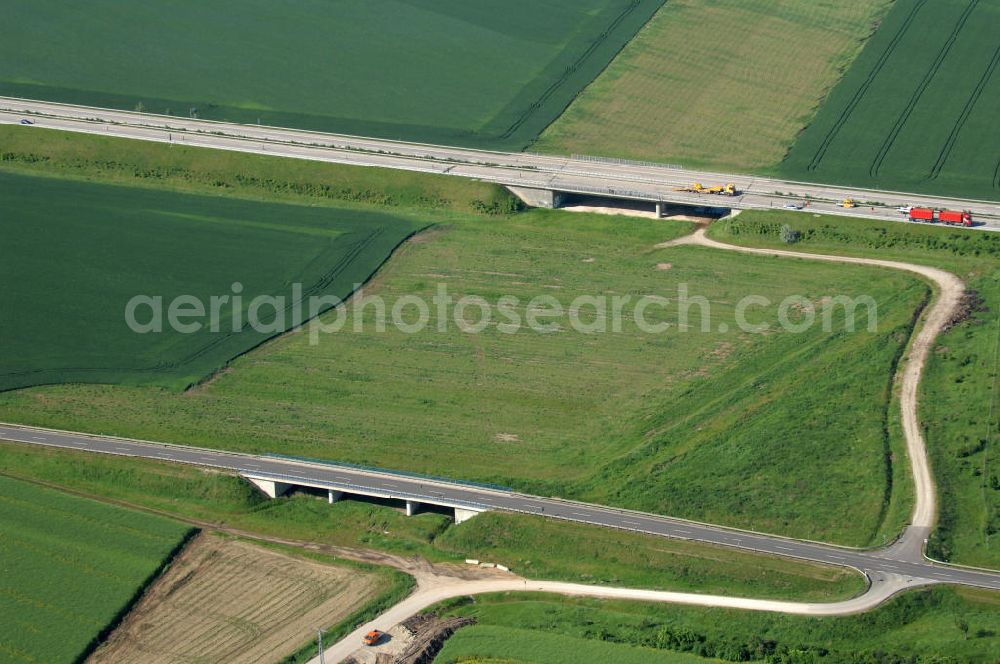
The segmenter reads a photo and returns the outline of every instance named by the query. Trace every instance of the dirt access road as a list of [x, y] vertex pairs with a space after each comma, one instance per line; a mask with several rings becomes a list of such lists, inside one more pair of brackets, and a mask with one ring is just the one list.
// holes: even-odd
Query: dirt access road
[[658, 248], [688, 245], [766, 256], [777, 256], [888, 268], [914, 273], [932, 282], [936, 287], [935, 299], [925, 314], [922, 325], [912, 342], [899, 375], [901, 393], [900, 404], [904, 432], [916, 490], [916, 499], [909, 529], [902, 539], [916, 557], [922, 554], [923, 541], [934, 524], [937, 506], [936, 490], [930, 468], [925, 441], [919, 424], [918, 405], [918, 392], [921, 378], [935, 341], [958, 310], [965, 291], [965, 283], [952, 273], [935, 268], [897, 261], [807, 253], [785, 250], [744, 247], [722, 243], [707, 237], [706, 227], [701, 226], [693, 234], [659, 245]]
[[[909, 528], [889, 550], [895, 555], [914, 560], [922, 560], [925, 540], [934, 523], [936, 512], [936, 492], [918, 416], [918, 393], [920, 381], [935, 340], [958, 311], [966, 286], [957, 276], [939, 269], [901, 262], [736, 246], [709, 239], [706, 234], [707, 225], [701, 225], [693, 234], [656, 246], [661, 249], [687, 245], [751, 254], [872, 266], [911, 272], [931, 281], [937, 289], [933, 303], [925, 313], [919, 332], [913, 340], [899, 374], [901, 393], [900, 404], [908, 454], [916, 488], [916, 501]], [[836, 603], [800, 603], [620, 588], [595, 587], [578, 584], [526, 580], [517, 578], [462, 581], [444, 578], [424, 578], [414, 594], [346, 637], [325, 652], [326, 662], [339, 662], [356, 652], [362, 636], [371, 629], [385, 629], [443, 600], [459, 596], [495, 592], [546, 592], [569, 595], [779, 612], [804, 615], [845, 615], [873, 609], [900, 592], [929, 582], [896, 574], [884, 574], [873, 579], [868, 591], [857, 598]], [[309, 664], [319, 664], [318, 657]]]

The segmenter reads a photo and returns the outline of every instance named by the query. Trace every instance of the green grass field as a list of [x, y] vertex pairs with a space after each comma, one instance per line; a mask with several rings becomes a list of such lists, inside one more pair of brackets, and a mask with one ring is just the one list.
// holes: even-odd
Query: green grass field
[[581, 662], [614, 662], [618, 664], [703, 664], [707, 661], [693, 655], [667, 652], [633, 646], [609, 643], [591, 639], [584, 639], [537, 631], [484, 625], [464, 628], [460, 630], [447, 641], [444, 648], [434, 660], [435, 664], [577, 664]]
[[[794, 246], [796, 250], [895, 259], [940, 267], [960, 275], [984, 302], [970, 310], [970, 319], [946, 332], [941, 338], [924, 377], [920, 406], [920, 414], [939, 491], [940, 524], [930, 543], [930, 555], [960, 563], [1000, 569], [1000, 549], [997, 538], [1000, 527], [1000, 456], [997, 452], [998, 408], [994, 383], [998, 365], [998, 312], [1000, 308], [1000, 235], [934, 227], [828, 217], [815, 218], [793, 213], [751, 213], [712, 228], [712, 235], [726, 241], [758, 246], [785, 247], [778, 238], [782, 223], [801, 231], [804, 239]], [[895, 467], [905, 472], [893, 485], [910, 482], [903, 464], [896, 462]]]
[[76, 662], [121, 615], [185, 539], [190, 529], [178, 522], [54, 491], [0, 476], [0, 571], [0, 662]]
[[[708, 609], [658, 604], [540, 596], [532, 594], [478, 596], [471, 603], [453, 602], [442, 613], [474, 616], [480, 623], [463, 637], [464, 629], [457, 632], [435, 663], [452, 664], [452, 655], [476, 655], [488, 662], [528, 662], [561, 660], [534, 659], [520, 647], [520, 643], [535, 643], [541, 648], [552, 648], [563, 639], [582, 640], [573, 646], [581, 652], [599, 652], [610, 644], [618, 644], [622, 658], [633, 656], [636, 648], [656, 649], [643, 661], [661, 662], [656, 656], [685, 653], [728, 661], [858, 664], [880, 662], [916, 664], [994, 664], [1000, 656], [1000, 598], [993, 592], [939, 587], [932, 590], [910, 592], [873, 611], [850, 617], [817, 618], [721, 609]], [[632, 660], [578, 658], [574, 661], [628, 661]]]
[[198, 117], [443, 143], [518, 149], [534, 139], [607, 64], [661, 5], [664, 0], [512, 0], [501, 5], [483, 0], [383, 0], [377, 9], [363, 0], [341, 1], [304, 0], [276, 5], [265, 1], [198, 3], [191, 0], [138, 7], [120, 0], [103, 0], [76, 7], [52, 0], [9, 6], [0, 42], [0, 94], [187, 116], [196, 108]]
[[857, 0], [850, 2], [817, 2], [813, 0], [773, 0], [764, 4], [753, 0], [670, 0], [612, 63], [545, 132], [533, 150], [560, 153], [596, 154], [727, 170], [769, 169], [781, 161], [827, 91], [836, 83], [891, 3], [887, 0]]
[[779, 170], [782, 175], [802, 180], [1000, 200], [1000, 129], [995, 120], [1000, 100], [1000, 49], [995, 36], [1000, 32], [1000, 3], [990, 0], [900, 0], [798, 141]]
[[390, 209], [399, 214], [419, 209], [422, 220], [428, 211], [438, 214], [449, 212], [475, 213], [488, 215], [514, 212], [519, 203], [509, 192], [494, 184], [432, 174], [363, 167], [171, 145], [13, 125], [0, 125], [0, 170], [18, 173], [56, 174], [64, 177], [106, 183], [150, 187], [188, 193], [223, 194], [252, 200], [303, 203], [313, 206], [360, 206]]
[[410, 518], [394, 507], [346, 499], [330, 506], [324, 499], [300, 494], [270, 502], [243, 480], [179, 465], [7, 444], [0, 448], [0, 473], [53, 484], [77, 492], [186, 519], [207, 527], [228, 527], [266, 537], [289, 538], [323, 544], [378, 549], [402, 555], [418, 555], [433, 561], [460, 561], [468, 557], [506, 564], [527, 577], [586, 583], [788, 599], [824, 601], [853, 597], [863, 591], [864, 581], [859, 575], [842, 569], [594, 527], [552, 521], [525, 515], [484, 514], [455, 527], [447, 516], [426, 512]]
[[[0, 390], [36, 385], [71, 382], [153, 384], [182, 389], [210, 375], [235, 357], [295, 325], [295, 301], [308, 317], [308, 297], [327, 294], [345, 298], [376, 271], [396, 246], [419, 227], [411, 221], [380, 213], [261, 203], [0, 172], [0, 226], [8, 258], [3, 261], [4, 286], [0, 308], [14, 314], [0, 321]], [[195, 319], [202, 329], [185, 335], [169, 326], [169, 302], [181, 295], [195, 297], [207, 311], [212, 296], [230, 296], [220, 310], [219, 328], [213, 333], [205, 316]], [[162, 330], [139, 334], [126, 324], [126, 306], [134, 296], [161, 297]], [[263, 327], [251, 327], [251, 301], [259, 294], [282, 298], [285, 302], [258, 310]], [[145, 323], [154, 319], [150, 306], [142, 306], [135, 318]], [[236, 307], [233, 296], [239, 291], [244, 302]]]
[[[33, 145], [24, 131], [4, 133], [15, 159], [0, 159], [7, 172], [51, 173], [143, 185], [134, 195], [168, 196], [159, 186], [186, 192], [224, 191], [238, 197], [317, 204], [305, 209], [316, 215], [390, 208], [393, 217], [437, 228], [406, 245], [367, 289], [392, 303], [402, 296], [434, 296], [440, 283], [455, 297], [475, 294], [495, 303], [501, 295], [518, 296], [522, 315], [530, 298], [549, 294], [565, 306], [578, 296], [659, 294], [677, 298], [683, 285], [711, 302], [712, 326], [701, 332], [702, 307], [691, 306], [689, 326], [658, 335], [642, 333], [625, 314], [622, 331], [586, 335], [569, 329], [547, 335], [525, 330], [510, 335], [490, 326], [480, 334], [468, 334], [451, 324], [443, 334], [434, 326], [418, 334], [374, 330], [374, 307], [359, 315], [365, 332], [354, 334], [352, 313], [344, 332], [323, 337], [314, 347], [305, 334], [290, 334], [238, 360], [215, 381], [182, 394], [141, 386], [98, 387], [67, 384], [0, 395], [0, 419], [217, 447], [280, 452], [512, 484], [526, 490], [610, 503], [758, 529], [861, 545], [885, 540], [899, 524], [893, 513], [907, 511], [908, 496], [888, 482], [893, 474], [889, 380], [913, 315], [928, 290], [913, 278], [878, 270], [743, 257], [691, 247], [657, 250], [655, 244], [689, 231], [687, 225], [538, 211], [510, 216], [480, 213], [509, 210], [508, 200], [486, 185], [442, 178], [403, 177], [402, 184], [377, 171], [290, 163], [286, 175], [273, 159], [173, 149], [165, 146], [42, 133]], [[817, 325], [802, 334], [739, 332], [734, 320], [736, 301], [748, 294], [766, 295], [775, 302], [758, 313], [773, 323], [780, 298], [799, 293], [813, 303], [835, 294], [869, 294], [878, 301], [881, 325], [876, 333], [827, 334]], [[651, 317], [679, 324], [678, 307]], [[370, 193], [344, 200], [329, 190]], [[800, 434], [803, 418], [815, 424], [807, 437]], [[579, 318], [592, 321], [593, 312], [585, 305]], [[226, 197], [215, 205], [248, 205]], [[425, 179], [431, 198], [419, 195]]]
[[[566, 307], [576, 296], [606, 293], [656, 293], [676, 298], [682, 283], [713, 302], [713, 326], [724, 323], [734, 332], [700, 331], [700, 308], [691, 308], [692, 331], [653, 335], [625, 323], [622, 333], [583, 335], [571, 330], [549, 335], [526, 330], [509, 335], [492, 326], [480, 334], [463, 333], [456, 325], [409, 334], [393, 327], [377, 333], [372, 306], [361, 315], [364, 333], [355, 333], [352, 312], [344, 329], [311, 345], [306, 334], [288, 335], [237, 361], [211, 384], [180, 395], [143, 387], [60, 386], [0, 395], [0, 418], [206, 446], [302, 455], [517, 485], [521, 488], [803, 536], [866, 545], [879, 529], [887, 496], [884, 428], [890, 374], [926, 288], [910, 277], [883, 271], [744, 257], [697, 248], [654, 250], [655, 243], [687, 231], [687, 226], [539, 211], [491, 221], [463, 219], [405, 246], [368, 289], [392, 302], [405, 295], [434, 296], [440, 282], [456, 297], [475, 294], [495, 303], [501, 294], [520, 297], [522, 310], [532, 297], [551, 293]], [[880, 327], [876, 333], [826, 334], [817, 326], [802, 334], [736, 332], [734, 302], [753, 292], [775, 300], [759, 317], [774, 321], [779, 299], [797, 293], [814, 302], [829, 294], [869, 294], [879, 302]], [[808, 437], [800, 433], [803, 418], [816, 425]], [[665, 315], [677, 324], [678, 310]]]

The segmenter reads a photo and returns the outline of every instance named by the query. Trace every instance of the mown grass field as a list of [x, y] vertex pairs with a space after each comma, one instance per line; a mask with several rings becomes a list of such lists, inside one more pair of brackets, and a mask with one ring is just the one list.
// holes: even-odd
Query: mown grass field
[[[1000, 568], [1000, 456], [997, 452], [998, 410], [994, 380], [998, 369], [998, 336], [1000, 301], [1000, 235], [926, 226], [826, 217], [817, 218], [791, 213], [749, 213], [712, 228], [712, 235], [726, 241], [758, 246], [785, 247], [778, 237], [783, 223], [803, 232], [803, 240], [794, 246], [796, 250], [894, 259], [941, 267], [961, 276], [982, 302], [970, 302], [967, 321], [956, 325], [942, 336], [927, 368], [920, 401], [920, 414], [939, 492], [939, 527], [929, 543], [932, 556], [959, 563]], [[910, 482], [900, 449], [897, 453], [897, 485]]]
[[[4, 235], [3, 288], [0, 305], [8, 315], [0, 323], [0, 390], [68, 382], [152, 384], [181, 389], [208, 377], [234, 357], [297, 324], [293, 307], [298, 303], [307, 319], [310, 296], [329, 295], [344, 298], [373, 274], [399, 243], [420, 227], [409, 221], [380, 213], [252, 202], [10, 173], [0, 173], [0, 233]], [[136, 295], [159, 299], [160, 330], [136, 333], [126, 322], [127, 303]], [[182, 319], [201, 328], [188, 334], [169, 325], [170, 303], [179, 296], [194, 297], [202, 306], [201, 317]], [[261, 327], [251, 327], [251, 301], [260, 294], [283, 299], [258, 311]], [[212, 296], [228, 296], [219, 313], [217, 331], [211, 332], [208, 313]], [[152, 304], [139, 307], [135, 319], [145, 324], [155, 319]], [[234, 295], [244, 298], [237, 306]]]
[[0, 473], [54, 484], [73, 491], [171, 515], [208, 526], [233, 528], [265, 537], [289, 538], [318, 544], [369, 548], [442, 562], [459, 562], [469, 557], [503, 564], [528, 577], [588, 583], [802, 600], [828, 601], [853, 597], [864, 589], [861, 576], [839, 569], [708, 546], [517, 515], [484, 514], [457, 526], [442, 514], [424, 513], [409, 518], [394, 507], [346, 499], [330, 506], [324, 499], [302, 494], [271, 501], [238, 478], [177, 465], [5, 444], [0, 450]]
[[761, 4], [752, 0], [671, 0], [553, 125], [549, 127], [532, 150], [561, 153], [593, 154], [739, 171], [772, 167], [780, 162], [802, 128], [809, 122], [819, 101], [836, 82], [891, 3], [886, 0], [842, 2], [816, 2], [812, 0], [780, 0]]
[[1000, 53], [996, 37], [1000, 29], [1000, 4], [990, 0], [900, 0], [797, 142], [778, 172], [786, 176], [802, 180], [986, 199], [1000, 199], [1000, 128], [995, 121], [1000, 99]]
[[121, 0], [101, 0], [77, 7], [53, 0], [11, 6], [0, 35], [0, 94], [83, 104], [218, 119], [431, 142], [519, 149], [536, 137], [605, 66], [660, 6], [664, 0], [513, 0], [502, 5], [482, 0], [386, 0], [376, 9], [362, 0], [332, 3], [319, 0], [304, 0], [278, 5], [264, 1], [200, 3], [189, 1], [136, 7]]
[[178, 522], [54, 491], [0, 476], [0, 570], [0, 662], [74, 662], [93, 648], [99, 635], [112, 625], [121, 615], [185, 539], [191, 528]]
[[[535, 643], [549, 649], [564, 639], [584, 640], [574, 646], [582, 653], [620, 643], [621, 657], [632, 656], [636, 647], [657, 650], [643, 661], [660, 662], [655, 656], [688, 654], [708, 658], [699, 661], [746, 661], [823, 663], [904, 662], [918, 664], [993, 664], [1000, 655], [1000, 600], [995, 592], [962, 589], [938, 588], [907, 593], [878, 609], [857, 616], [826, 618], [813, 618], [754, 612], [518, 594], [479, 596], [469, 603], [454, 602], [443, 613], [474, 616], [479, 622], [465, 637], [460, 629], [435, 662], [452, 664], [451, 653], [481, 657], [487, 662], [539, 662], [520, 648], [519, 643]], [[481, 639], [476, 631], [485, 630]]]

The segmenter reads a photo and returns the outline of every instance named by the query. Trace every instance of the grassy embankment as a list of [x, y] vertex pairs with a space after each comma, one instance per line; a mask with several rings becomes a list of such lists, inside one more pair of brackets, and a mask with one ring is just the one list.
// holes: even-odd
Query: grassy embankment
[[795, 180], [828, 182], [898, 191], [910, 191], [995, 200], [1000, 199], [1000, 129], [996, 121], [996, 110], [1000, 104], [1000, 52], [995, 38], [1000, 30], [1000, 4], [963, 0], [898, 0], [864, 50], [822, 106], [813, 122], [802, 134], [777, 172]]
[[[439, 664], [473, 661], [531, 664], [550, 664], [544, 653], [563, 644], [580, 652], [609, 653], [607, 661], [669, 661], [662, 658], [672, 653], [687, 653], [728, 661], [760, 661], [785, 664], [814, 663], [858, 664], [884, 662], [915, 664], [993, 664], [1000, 655], [1000, 602], [996, 593], [967, 589], [940, 588], [908, 593], [875, 610], [858, 616], [816, 618], [752, 612], [585, 599], [572, 599], [522, 594], [481, 596], [468, 603], [457, 601], [446, 604], [444, 613], [475, 616], [479, 626], [458, 631], [435, 661]], [[526, 646], [537, 645], [537, 655]]]
[[555, 123], [548, 128], [532, 149], [546, 152], [596, 154], [717, 169], [742, 171], [772, 167], [779, 162], [813, 115], [817, 105], [857, 54], [890, 3], [886, 0], [825, 3], [808, 0], [781, 0], [763, 5], [753, 0], [670, 0]]
[[[1000, 460], [996, 447], [998, 422], [996, 385], [1000, 300], [1000, 235], [947, 228], [825, 217], [817, 218], [799, 214], [753, 212], [713, 227], [710, 234], [721, 240], [746, 245], [789, 248], [780, 241], [780, 228], [784, 223], [802, 232], [802, 240], [793, 247], [797, 251], [863, 256], [906, 261], [948, 269], [964, 279], [969, 290], [977, 294], [968, 303], [968, 319], [954, 326], [940, 338], [926, 372], [921, 392], [920, 415], [939, 491], [940, 514], [939, 527], [930, 544], [930, 555], [960, 563], [1000, 569], [1000, 549], [996, 536], [1000, 528]], [[904, 450], [896, 450], [897, 485], [908, 480], [908, 467], [902, 462]]]
[[[438, 143], [518, 150], [534, 139], [608, 63], [662, 5], [664, 0], [510, 0], [502, 4], [453, 0], [384, 0], [378, 12], [363, 2], [321, 2], [305, 0], [277, 5], [266, 0], [220, 1], [208, 5], [192, 3], [148, 4], [138, 8], [122, 0], [93, 0], [85, 9], [54, 0], [41, 0], [8, 7], [7, 20], [0, 29], [1, 95], [179, 115]], [[225, 69], [214, 66], [217, 62], [236, 63]]]
[[[688, 326], [681, 325], [679, 308], [646, 310], [650, 321], [673, 323], [664, 334], [642, 333], [626, 308], [621, 332], [586, 334], [571, 331], [564, 318], [558, 332], [546, 334], [524, 329], [510, 335], [493, 326], [469, 335], [452, 323], [445, 332], [373, 331], [377, 311], [369, 306], [358, 319], [366, 331], [354, 334], [352, 312], [344, 331], [310, 345], [305, 334], [290, 334], [231, 364], [234, 370], [195, 390], [176, 395], [156, 388], [65, 385], [0, 395], [0, 417], [20, 422], [251, 451], [275, 451], [504, 483], [535, 491], [599, 501], [733, 525], [860, 545], [883, 541], [888, 488], [885, 436], [889, 378], [926, 288], [913, 278], [864, 268], [813, 265], [723, 254], [693, 247], [655, 251], [654, 244], [686, 232], [687, 225], [537, 211], [520, 215], [487, 217], [452, 212], [484, 200], [483, 185], [472, 183], [463, 203], [394, 210], [394, 215], [443, 222], [435, 233], [408, 244], [369, 287], [391, 303], [404, 294], [431, 298], [443, 284], [454, 298], [476, 294], [495, 304], [502, 294], [521, 298], [517, 310], [524, 317], [530, 298], [550, 294], [565, 308], [578, 296], [659, 294], [678, 301], [683, 288], [710, 301], [709, 311], [692, 304]], [[795, 321], [830, 295], [872, 295], [878, 302], [881, 325], [877, 333], [842, 334], [843, 311], [836, 312], [832, 334], [816, 326], [798, 335], [774, 329], [765, 335], [740, 331], [735, 321], [736, 302], [748, 294], [768, 296], [774, 305], [752, 310], [756, 320], [775, 321], [780, 299], [801, 294], [807, 302], [788, 311]], [[268, 192], [356, 189], [351, 177], [371, 170], [298, 164], [295, 179], [277, 179], [270, 160], [227, 154], [232, 193], [258, 195], [265, 180]], [[154, 161], [156, 155], [188, 160], [161, 173], [168, 184], [203, 189], [219, 167], [168, 147], [102, 141], [116, 178], [161, 171], [129, 164]], [[33, 146], [29, 168], [79, 172], [101, 166], [74, 153], [64, 137]], [[459, 183], [448, 181], [449, 201], [461, 200]], [[583, 306], [580, 321], [595, 322], [593, 307]], [[804, 418], [815, 425], [807, 437], [800, 432]]]
[[864, 588], [863, 580], [856, 574], [832, 568], [725, 550], [713, 547], [517, 515], [484, 514], [457, 527], [446, 516], [430, 513], [408, 518], [391, 508], [347, 499], [330, 506], [323, 500], [301, 494], [272, 502], [235, 477], [170, 464], [32, 448], [5, 444], [0, 455], [0, 473], [17, 477], [41, 479], [67, 489], [195, 521], [202, 526], [234, 529], [271, 537], [290, 538], [326, 544], [379, 549], [405, 555], [419, 555], [434, 561], [460, 561], [468, 557], [506, 564], [524, 576], [586, 583], [781, 598], [829, 600], [854, 596]]
[[0, 476], [0, 571], [0, 660], [7, 662], [77, 661], [93, 650], [97, 643], [118, 622], [193, 532], [190, 526], [154, 515], [141, 513], [70, 495]]

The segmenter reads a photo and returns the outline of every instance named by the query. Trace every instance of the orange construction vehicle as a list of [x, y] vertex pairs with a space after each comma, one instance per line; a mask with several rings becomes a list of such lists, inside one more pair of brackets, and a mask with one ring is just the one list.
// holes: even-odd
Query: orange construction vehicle
[[363, 642], [365, 646], [373, 646], [380, 642], [386, 633], [379, 630], [372, 630], [366, 634], [363, 638]]

